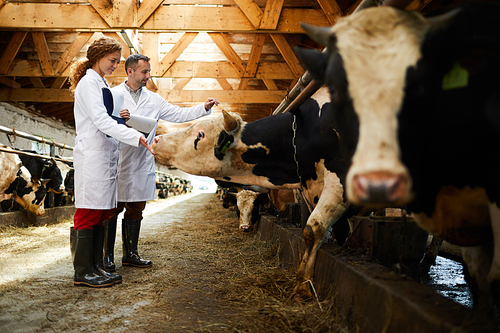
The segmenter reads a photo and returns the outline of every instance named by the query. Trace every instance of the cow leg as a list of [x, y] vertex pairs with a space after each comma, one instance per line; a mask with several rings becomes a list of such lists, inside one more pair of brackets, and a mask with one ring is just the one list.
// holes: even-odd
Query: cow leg
[[497, 204], [493, 203], [489, 203], [489, 209], [492, 229], [493, 235], [493, 258], [490, 270], [487, 278], [490, 285], [494, 303], [498, 306], [500, 306], [500, 209]]
[[318, 202], [311, 214], [303, 231], [306, 249], [297, 272], [297, 283], [292, 295], [292, 300], [297, 301], [312, 297], [311, 288], [314, 270], [315, 261], [317, 252], [325, 236], [331, 225], [341, 217], [345, 210], [347, 205], [343, 200], [343, 187], [335, 173], [326, 172], [325, 176], [324, 187]]

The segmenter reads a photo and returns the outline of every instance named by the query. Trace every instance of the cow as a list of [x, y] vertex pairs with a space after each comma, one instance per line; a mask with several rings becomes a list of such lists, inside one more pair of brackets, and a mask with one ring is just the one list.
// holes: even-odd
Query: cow
[[11, 152], [0, 151], [0, 168], [1, 172], [0, 181], [0, 201], [7, 200], [12, 198], [26, 210], [38, 216], [42, 216], [45, 212], [44, 207], [44, 201], [46, 194], [45, 184], [35, 176], [33, 177], [25, 166], [23, 166], [19, 155], [14, 152], [16, 151], [4, 145], [0, 145], [3, 150], [11, 150]]
[[260, 186], [270, 188], [301, 189], [309, 206], [313, 208], [303, 232], [306, 248], [297, 272], [297, 282], [291, 298], [298, 301], [313, 296], [309, 284], [312, 280], [317, 251], [327, 231], [342, 215], [347, 207], [342, 184], [346, 170], [339, 153], [340, 145], [338, 134], [331, 126], [328, 90], [321, 89], [297, 110], [267, 117], [248, 123], [244, 122], [239, 115], [224, 111], [222, 116], [198, 121], [182, 131], [171, 132], [155, 137], [153, 145], [156, 159], [161, 163], [173, 166], [189, 174], [208, 176], [217, 180]]
[[248, 232], [252, 231], [254, 225], [257, 221], [260, 215], [261, 207], [269, 203], [269, 198], [267, 194], [268, 189], [261, 188], [257, 186], [252, 187], [250, 186], [243, 186], [245, 187], [236, 188], [236, 193], [230, 190], [236, 187], [229, 188], [227, 194], [228, 198], [234, 196], [236, 206], [236, 210], [239, 221], [239, 230], [243, 232]]
[[[66, 174], [69, 170], [69, 167], [64, 167], [63, 163], [59, 163], [50, 157], [44, 158], [45, 157], [31, 156], [34, 154], [39, 154], [35, 151], [31, 150], [22, 150], [19, 156], [23, 165], [27, 168], [30, 173], [32, 178], [47, 180], [46, 185], [46, 190], [57, 193], [61, 193], [64, 191], [63, 176], [61, 172], [61, 167], [65, 170], [67, 169]], [[30, 155], [24, 155], [23, 152], [30, 154]]]
[[297, 49], [298, 55], [314, 79], [324, 82], [329, 88], [334, 112], [332, 126], [338, 130], [342, 141], [342, 155], [348, 167], [345, 186], [348, 200], [352, 203], [374, 207], [406, 207], [421, 228], [463, 248], [463, 257], [468, 270], [467, 282], [472, 292], [475, 307], [491, 311], [500, 299], [500, 175], [496, 161], [500, 145], [500, 22], [500, 5], [491, 3], [460, 3], [455, 6], [446, 8], [440, 14], [426, 18], [415, 12], [407, 12], [384, 6], [363, 9], [352, 15], [341, 19], [331, 28], [303, 25], [305, 31], [317, 42], [327, 47], [325, 52]]

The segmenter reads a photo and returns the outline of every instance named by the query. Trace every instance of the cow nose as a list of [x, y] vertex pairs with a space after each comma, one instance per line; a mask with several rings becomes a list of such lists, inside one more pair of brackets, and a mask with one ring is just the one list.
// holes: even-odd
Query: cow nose
[[402, 174], [395, 174], [388, 172], [378, 171], [353, 176], [353, 189], [354, 195], [358, 198], [361, 203], [382, 205], [399, 204], [405, 203], [407, 200], [408, 186], [408, 179]]
[[242, 232], [250, 232], [252, 229], [252, 227], [250, 226], [241, 226], [240, 228]]

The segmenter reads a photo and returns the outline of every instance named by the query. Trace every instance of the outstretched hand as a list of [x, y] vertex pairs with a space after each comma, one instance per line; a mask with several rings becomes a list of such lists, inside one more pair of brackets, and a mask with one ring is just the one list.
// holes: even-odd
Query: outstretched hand
[[206, 111], [210, 110], [214, 105], [217, 106], [220, 104], [218, 100], [214, 98], [209, 98], [205, 101], [204, 106]]
[[143, 136], [141, 136], [140, 139], [139, 143], [146, 148], [154, 155], [154, 152], [151, 145], [148, 143], [147, 139]]

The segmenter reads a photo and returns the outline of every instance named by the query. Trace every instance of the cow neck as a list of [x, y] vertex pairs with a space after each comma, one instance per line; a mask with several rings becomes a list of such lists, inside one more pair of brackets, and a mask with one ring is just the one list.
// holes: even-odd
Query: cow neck
[[300, 185], [299, 191], [304, 201], [308, 207], [309, 212], [312, 212], [312, 206], [310, 202], [307, 199], [303, 192], [302, 183], [302, 179], [300, 175], [299, 166], [299, 164], [297, 158], [297, 148], [295, 140], [296, 138], [296, 133], [297, 127], [296, 116], [294, 113], [293, 116], [292, 129], [293, 131], [292, 144], [294, 152], [294, 160], [296, 164], [296, 170]]
[[294, 153], [294, 160], [296, 164], [296, 169], [297, 175], [299, 179], [300, 184], [302, 184], [302, 181], [299, 170], [299, 164], [297, 158], [297, 147], [295, 142], [296, 136], [297, 123], [296, 122], [296, 116], [297, 115], [293, 114], [293, 118], [292, 127], [293, 133], [292, 142]]

